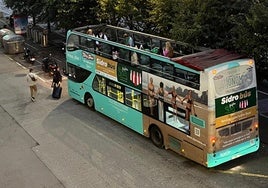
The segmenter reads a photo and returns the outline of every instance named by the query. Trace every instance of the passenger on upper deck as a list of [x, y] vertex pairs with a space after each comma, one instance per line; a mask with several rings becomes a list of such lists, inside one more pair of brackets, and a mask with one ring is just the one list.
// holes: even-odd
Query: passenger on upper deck
[[98, 37], [104, 39], [104, 40], [108, 40], [108, 38], [106, 34], [104, 34], [101, 30], [100, 33], [99, 32]]
[[92, 29], [88, 29], [86, 33], [86, 34], [91, 35], [93, 35], [93, 33]]
[[172, 47], [170, 42], [167, 41], [165, 44], [165, 46], [163, 50], [163, 55], [167, 57], [172, 58], [173, 56], [173, 47]]
[[[97, 36], [97, 38], [102, 38], [100, 39], [108, 40], [108, 38], [106, 34], [105, 34], [101, 31], [100, 31]], [[97, 45], [96, 50], [97, 51], [102, 51], [102, 44], [98, 41], [96, 41], [96, 47]]]
[[132, 37], [130, 36], [128, 36], [130, 35], [126, 33], [122, 36], [125, 38], [125, 43], [126, 45], [134, 47], [134, 41]]

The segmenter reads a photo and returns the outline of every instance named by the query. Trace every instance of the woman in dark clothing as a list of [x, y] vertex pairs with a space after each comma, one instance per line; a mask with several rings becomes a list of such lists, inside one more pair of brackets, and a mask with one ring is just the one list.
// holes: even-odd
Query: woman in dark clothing
[[53, 78], [53, 79], [51, 87], [58, 86], [62, 80], [62, 78], [61, 74], [59, 70], [59, 68], [58, 68], [54, 71]]

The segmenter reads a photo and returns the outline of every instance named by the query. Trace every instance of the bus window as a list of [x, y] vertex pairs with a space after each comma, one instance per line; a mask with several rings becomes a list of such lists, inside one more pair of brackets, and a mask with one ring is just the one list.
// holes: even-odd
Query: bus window
[[[92, 49], [90, 50], [88, 46], [89, 46], [88, 42], [92, 39], [88, 39], [85, 37], [81, 37], [80, 39], [80, 43], [79, 47], [83, 50], [87, 51], [91, 51], [92, 53]], [[93, 46], [93, 50], [94, 52], [94, 48]]]
[[79, 83], [82, 83], [83, 82], [90, 76], [91, 72], [87, 70], [81, 68], [77, 66], [72, 65], [68, 63], [67, 65], [68, 77], [69, 79]]
[[231, 134], [234, 134], [241, 131], [241, 124], [235, 124], [235, 125], [231, 127]]
[[101, 47], [102, 56], [108, 58], [112, 59], [112, 46], [111, 45], [106, 43], [102, 43], [102, 49]]
[[96, 75], [95, 79], [94, 77], [93, 85], [93, 89], [105, 95], [106, 95], [106, 80], [105, 78], [98, 75]]
[[123, 90], [124, 92], [123, 87], [123, 86], [113, 81], [109, 80], [107, 82], [107, 95], [112, 98], [121, 103], [124, 103], [124, 97]]
[[218, 131], [219, 135], [222, 136], [229, 136], [230, 132], [229, 134], [229, 127], [227, 128], [225, 128]]
[[163, 72], [163, 66], [164, 62], [161, 62], [155, 59], [152, 59], [151, 62], [151, 69], [152, 67], [151, 72], [152, 73], [155, 75], [161, 76], [162, 78]]
[[174, 75], [175, 77], [175, 81], [179, 83], [190, 87], [195, 89], [199, 89], [200, 85], [200, 76], [198, 74], [187, 71], [177, 68], [176, 67]]
[[144, 44], [144, 36], [143, 36], [139, 34], [134, 33], [133, 38], [135, 42], [135, 46], [136, 44], [138, 48], [139, 47], [143, 44]]
[[126, 32], [126, 31], [121, 30], [117, 30], [117, 42], [123, 44], [125, 44], [125, 40], [124, 35]]
[[124, 62], [130, 62], [130, 51], [122, 48], [120, 48], [119, 51], [119, 59]]
[[81, 45], [84, 46], [85, 50], [93, 53], [95, 51], [96, 45], [96, 41], [92, 39], [88, 38], [81, 38]]
[[188, 72], [187, 71], [187, 75], [186, 79], [188, 80], [186, 85], [193, 88], [198, 89], [199, 89], [199, 75], [194, 73]]
[[160, 40], [156, 38], [152, 38], [151, 43], [151, 52], [158, 54], [162, 54], [163, 53], [159, 51], [162, 50], [161, 48], [161, 44]]
[[142, 54], [138, 55], [140, 56], [140, 64], [143, 65], [149, 66], [150, 62], [150, 57], [146, 55]]
[[115, 41], [117, 41], [116, 38], [116, 30], [108, 28], [104, 28], [103, 30], [105, 34], [106, 34], [109, 39], [109, 40], [117, 42]]
[[69, 51], [71, 51], [78, 50], [79, 48], [79, 36], [77, 35], [70, 35], [67, 41], [66, 49]]
[[68, 78], [72, 80], [75, 80], [76, 76], [75, 71], [75, 66], [71, 65], [72, 64], [67, 64], [67, 71], [66, 71], [68, 74]]
[[171, 64], [167, 64], [166, 62], [163, 66], [163, 77], [169, 79], [170, 80], [174, 80], [174, 75], [173, 77], [174, 73], [174, 66]]
[[248, 120], [242, 123], [242, 130], [246, 130], [246, 129], [250, 128], [250, 127], [252, 124], [252, 120]]
[[140, 111], [141, 111], [141, 93], [129, 88], [126, 88], [125, 91], [126, 105], [127, 105]]

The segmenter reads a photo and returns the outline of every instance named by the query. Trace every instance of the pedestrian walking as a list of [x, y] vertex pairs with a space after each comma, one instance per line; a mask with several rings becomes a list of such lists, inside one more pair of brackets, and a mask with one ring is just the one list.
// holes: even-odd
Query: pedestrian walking
[[26, 77], [28, 85], [30, 89], [31, 100], [34, 102], [36, 98], [37, 91], [37, 87], [36, 85], [37, 81], [37, 77], [35, 73], [33, 73], [33, 69], [31, 68], [30, 67], [29, 72]]

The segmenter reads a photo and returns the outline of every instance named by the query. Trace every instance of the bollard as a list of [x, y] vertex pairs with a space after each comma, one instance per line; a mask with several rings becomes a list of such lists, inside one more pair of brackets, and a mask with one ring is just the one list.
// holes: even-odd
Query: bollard
[[36, 43], [38, 43], [38, 31], [36, 30], [34, 30], [34, 40], [32, 40]]
[[48, 43], [48, 30], [46, 29], [44, 29], [42, 33], [41, 43], [42, 47], [47, 47]]
[[48, 36], [45, 34], [43, 34], [42, 37], [42, 47], [47, 47], [48, 43]]

